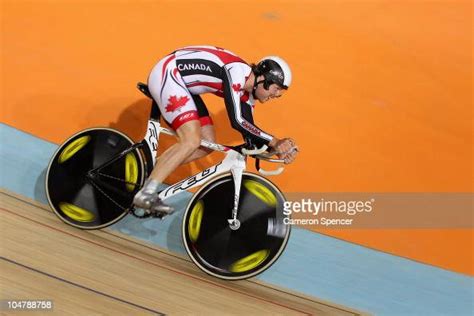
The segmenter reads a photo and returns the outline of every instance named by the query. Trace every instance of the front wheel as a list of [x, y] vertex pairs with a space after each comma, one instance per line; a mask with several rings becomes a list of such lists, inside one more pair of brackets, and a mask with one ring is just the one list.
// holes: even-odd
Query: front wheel
[[234, 203], [234, 182], [231, 174], [222, 175], [204, 186], [194, 195], [187, 207], [184, 217], [182, 229], [183, 239], [187, 252], [196, 265], [205, 272], [220, 279], [233, 280], [247, 279], [261, 273], [272, 265], [278, 258], [286, 246], [290, 232], [290, 226], [284, 224], [284, 217], [283, 208], [285, 199], [280, 190], [267, 179], [252, 173], [243, 173], [237, 218], [240, 222], [240, 228], [234, 231], [230, 227], [228, 221], [232, 216], [232, 211]]

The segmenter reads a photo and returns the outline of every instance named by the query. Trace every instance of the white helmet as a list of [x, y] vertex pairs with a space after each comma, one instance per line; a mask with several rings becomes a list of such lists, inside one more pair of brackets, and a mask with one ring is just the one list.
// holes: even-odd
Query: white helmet
[[287, 63], [281, 58], [277, 56], [268, 56], [261, 59], [256, 68], [255, 74], [256, 76], [263, 75], [265, 79], [264, 84], [266, 90], [273, 83], [277, 84], [283, 88], [287, 90], [290, 85], [292, 80], [292, 74], [290, 69]]

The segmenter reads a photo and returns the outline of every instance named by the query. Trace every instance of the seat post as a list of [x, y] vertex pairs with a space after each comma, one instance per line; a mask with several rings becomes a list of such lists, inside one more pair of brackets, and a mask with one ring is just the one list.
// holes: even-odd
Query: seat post
[[151, 94], [148, 87], [145, 83], [139, 82], [137, 84], [137, 88], [146, 96], [152, 100], [152, 102], [150, 114], [150, 119], [152, 119], [158, 121], [160, 120], [161, 114], [158, 105]]

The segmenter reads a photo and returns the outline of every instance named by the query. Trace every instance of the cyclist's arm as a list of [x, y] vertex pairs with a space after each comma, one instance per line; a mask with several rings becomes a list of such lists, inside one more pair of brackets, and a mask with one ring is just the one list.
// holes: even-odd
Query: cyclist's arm
[[[254, 123], [254, 122], [252, 106], [250, 104], [243, 102], [241, 102], [241, 111], [243, 119], [245, 120], [257, 128], [259, 127]], [[258, 147], [261, 147], [262, 145], [266, 145], [270, 147], [274, 147], [278, 140], [276, 137], [272, 136], [273, 137], [270, 141], [264, 140], [254, 137], [250, 137], [252, 143]], [[243, 134], [244, 137], [249, 137], [248, 134]]]
[[246, 138], [250, 138], [255, 145], [259, 146], [264, 145], [271, 145], [272, 142], [276, 144], [273, 136], [265, 132], [256, 126], [253, 122], [253, 118], [251, 108], [252, 107], [244, 102], [241, 106], [240, 95], [240, 91], [234, 88], [239, 86], [243, 88], [244, 84], [244, 76], [240, 67], [237, 65], [228, 64], [223, 67], [223, 83], [224, 99], [230, 121], [233, 128], [237, 130]]

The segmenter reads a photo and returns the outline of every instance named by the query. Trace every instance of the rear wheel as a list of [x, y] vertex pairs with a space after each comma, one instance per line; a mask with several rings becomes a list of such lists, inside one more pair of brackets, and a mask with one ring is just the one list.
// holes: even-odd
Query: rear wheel
[[145, 175], [144, 161], [140, 151], [136, 149], [126, 152], [134, 143], [129, 137], [119, 131], [107, 128], [92, 128], [80, 132], [74, 135], [61, 145], [52, 157], [47, 170], [46, 179], [46, 191], [49, 203], [56, 215], [67, 224], [84, 229], [96, 229], [108, 226], [116, 222], [126, 215], [132, 206], [133, 198], [143, 183]]
[[231, 174], [220, 176], [200, 189], [193, 197], [189, 204], [185, 213], [182, 227], [183, 239], [187, 251], [192, 260], [205, 272], [219, 278], [229, 280], [237, 280], [249, 278], [258, 274], [269, 268], [281, 254], [286, 246], [290, 232], [290, 226], [284, 224], [283, 206], [285, 199], [283, 195], [276, 186], [263, 177], [249, 173], [244, 173], [239, 201], [238, 218], [241, 224], [239, 229], [233, 231], [229, 226], [228, 219], [231, 218], [234, 200], [234, 182]]

